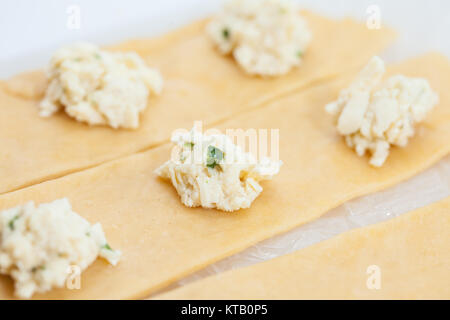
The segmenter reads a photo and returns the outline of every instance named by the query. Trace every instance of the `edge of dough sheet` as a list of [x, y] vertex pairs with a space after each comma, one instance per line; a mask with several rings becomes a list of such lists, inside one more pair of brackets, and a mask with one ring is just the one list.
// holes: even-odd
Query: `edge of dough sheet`
[[[115, 130], [105, 127], [91, 127], [68, 118], [61, 112], [47, 119], [38, 118], [37, 104], [47, 84], [41, 71], [23, 73], [6, 81], [0, 81], [0, 87], [8, 104], [21, 104], [20, 112], [4, 111], [9, 118], [11, 113], [23, 117], [17, 121], [18, 133], [22, 135], [21, 142], [14, 145], [14, 136], [9, 133], [1, 133], [12, 146], [5, 148], [4, 161], [0, 166], [7, 172], [15, 171], [22, 172], [22, 176], [7, 176], [0, 188], [2, 194], [84, 170], [138, 152], [146, 151], [169, 141], [171, 130], [192, 125], [194, 120], [203, 120], [206, 125], [216, 125], [245, 112], [263, 108], [268, 103], [296, 91], [305, 90], [352, 70], [356, 70], [363, 66], [372, 55], [378, 53], [390, 44], [396, 36], [394, 31], [386, 27], [379, 30], [369, 30], [361, 23], [349, 18], [334, 20], [304, 11], [305, 18], [317, 34], [317, 40], [313, 40], [302, 65], [286, 75], [273, 79], [268, 79], [246, 75], [231, 58], [222, 56], [214, 47], [205, 34], [204, 29], [208, 19], [201, 20], [156, 38], [132, 40], [108, 47], [112, 50], [135, 50], [148, 61], [149, 65], [160, 69], [166, 85], [160, 97], [150, 97], [149, 106], [141, 117], [141, 127], [137, 130]], [[363, 50], [356, 51], [349, 44], [348, 37], [363, 44]], [[78, 144], [77, 151], [68, 152], [70, 156], [65, 157], [67, 145]], [[204, 60], [196, 57], [197, 50], [207, 57], [208, 66], [201, 66]], [[183, 63], [183, 56], [188, 56], [195, 65], [188, 68]], [[220, 70], [218, 76], [211, 73], [209, 63]], [[38, 161], [22, 164], [35, 153]], [[80, 138], [84, 141], [102, 141], [84, 145], [79, 144]], [[328, 34], [334, 30], [336, 34], [329, 39]], [[35, 143], [30, 147], [31, 138]], [[41, 133], [47, 128], [48, 133]], [[336, 48], [332, 53], [330, 48]]]
[[[154, 299], [334, 299], [450, 299], [450, 279], [445, 272], [450, 266], [450, 235], [448, 231], [450, 220], [448, 213], [450, 209], [450, 197], [440, 201], [377, 224], [355, 229], [290, 254], [281, 256], [255, 265], [225, 272], [198, 281], [157, 296]], [[369, 281], [370, 276], [378, 276], [378, 280]]]

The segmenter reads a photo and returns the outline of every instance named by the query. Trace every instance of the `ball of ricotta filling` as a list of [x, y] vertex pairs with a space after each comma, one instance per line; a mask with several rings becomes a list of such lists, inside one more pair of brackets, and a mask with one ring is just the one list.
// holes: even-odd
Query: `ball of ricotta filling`
[[36, 293], [43, 293], [55, 288], [64, 287], [69, 276], [75, 272], [82, 272], [100, 256], [113, 265], [117, 264], [121, 255], [120, 251], [112, 249], [106, 240], [102, 227], [99, 223], [92, 225], [82, 217], [73, 211], [68, 199], [65, 198], [37, 206], [32, 202], [9, 209], [0, 212], [0, 274], [11, 276], [15, 282], [15, 294], [21, 298], [29, 298]]
[[337, 101], [331, 103], [326, 106], [326, 111], [334, 116], [335, 121], [338, 132], [344, 137], [348, 146], [354, 149], [359, 156], [363, 156], [366, 152], [370, 154], [370, 165], [380, 168], [385, 162], [390, 152], [391, 146], [406, 147], [410, 138], [415, 135], [415, 126], [424, 120], [426, 116], [439, 101], [438, 95], [434, 92], [426, 79], [418, 78], [411, 78], [401, 75], [394, 75], [383, 81], [385, 70], [384, 62], [378, 57], [373, 57], [349, 87], [341, 91]]
[[253, 201], [259, 196], [263, 189], [259, 182], [263, 180], [269, 180], [279, 172], [282, 162], [270, 160], [267, 156], [257, 161], [251, 153], [246, 153], [227, 136], [222, 134], [206, 135], [194, 130], [190, 132], [176, 134], [171, 138], [175, 145], [171, 158], [156, 170], [156, 174], [171, 181], [180, 197], [183, 204], [189, 207], [215, 208], [229, 212], [250, 207]]
[[293, 1], [285, 0], [231, 0], [226, 3], [221, 13], [213, 19], [207, 28], [209, 36], [222, 54], [231, 54], [237, 62], [248, 74], [266, 76], [278, 76], [288, 73], [291, 69], [300, 65], [304, 54], [312, 37], [305, 21], [301, 15], [297, 6]]
[[62, 108], [69, 116], [74, 118], [78, 121], [87, 123], [91, 125], [107, 125], [113, 128], [138, 128], [140, 115], [147, 107], [150, 94], [157, 95], [161, 93], [163, 85], [163, 79], [158, 71], [147, 66], [140, 56], [133, 52], [109, 52], [101, 49], [94, 44], [83, 43], [59, 49], [52, 58], [47, 71], [48, 85], [45, 97], [40, 104], [40, 116], [49, 117]]

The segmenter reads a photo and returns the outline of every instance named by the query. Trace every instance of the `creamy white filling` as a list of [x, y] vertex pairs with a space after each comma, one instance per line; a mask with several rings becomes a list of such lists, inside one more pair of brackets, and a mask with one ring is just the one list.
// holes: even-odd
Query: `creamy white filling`
[[113, 250], [106, 241], [102, 228], [99, 223], [92, 225], [86, 220], [72, 210], [69, 200], [65, 198], [37, 206], [32, 202], [6, 210], [0, 212], [0, 273], [11, 276], [15, 282], [15, 294], [22, 298], [29, 298], [35, 293], [42, 293], [50, 290], [55, 287], [63, 287], [70, 273], [70, 267], [75, 266], [81, 271], [87, 268], [99, 256], [104, 258], [114, 265], [118, 263], [121, 255], [120, 251]]
[[190, 133], [176, 134], [171, 139], [176, 145], [171, 159], [155, 171], [160, 176], [170, 180], [180, 196], [183, 204], [189, 207], [215, 208], [226, 211], [233, 211], [249, 207], [263, 189], [258, 182], [270, 179], [279, 172], [282, 161], [273, 161], [268, 158], [263, 158], [259, 162], [249, 153], [243, 152], [241, 148], [233, 143], [230, 138], [225, 135], [205, 135], [193, 129]]
[[302, 63], [302, 58], [311, 39], [311, 34], [295, 3], [288, 0], [231, 0], [226, 3], [222, 12], [208, 25], [207, 32], [222, 54], [232, 54], [236, 61], [247, 73], [266, 76], [275, 76], [284, 74]]
[[50, 116], [62, 108], [70, 116], [81, 122], [85, 122], [91, 125], [108, 125], [114, 128], [138, 128], [140, 114], [146, 109], [150, 93], [159, 95], [162, 90], [163, 81], [159, 72], [146, 66], [143, 60], [135, 53], [118, 53], [105, 51], [92, 44], [79, 44], [62, 48], [56, 52], [51, 60], [47, 75], [49, 82], [45, 97], [40, 105], [40, 115], [44, 117]]
[[362, 156], [368, 151], [371, 155], [370, 164], [380, 168], [385, 162], [389, 154], [391, 145], [405, 147], [408, 143], [409, 138], [413, 137], [415, 133], [415, 125], [421, 122], [439, 101], [438, 95], [432, 91], [428, 80], [419, 78], [410, 78], [400, 75], [395, 75], [382, 82], [385, 71], [384, 62], [378, 57], [373, 57], [368, 64], [361, 72], [349, 88], [342, 90], [337, 101], [331, 103], [326, 106], [327, 112], [335, 116], [336, 124], [338, 132], [343, 135], [348, 146], [355, 149], [358, 155]]

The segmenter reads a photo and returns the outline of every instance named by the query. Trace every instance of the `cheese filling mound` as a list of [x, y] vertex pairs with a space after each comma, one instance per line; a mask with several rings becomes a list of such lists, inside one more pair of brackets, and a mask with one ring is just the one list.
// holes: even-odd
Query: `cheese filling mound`
[[50, 116], [62, 108], [70, 116], [81, 122], [85, 122], [91, 125], [108, 125], [114, 128], [137, 128], [139, 124], [139, 116], [146, 109], [150, 92], [154, 94], [160, 94], [163, 86], [163, 81], [159, 72], [148, 67], [136, 53], [117, 53], [100, 50], [97, 46], [90, 44], [80, 44], [59, 49], [52, 58], [47, 73], [49, 84], [45, 97], [40, 104], [40, 115], [44, 117]]
[[416, 124], [424, 120], [427, 114], [439, 101], [438, 95], [432, 91], [428, 80], [419, 78], [410, 78], [400, 75], [396, 75], [382, 81], [385, 70], [384, 62], [378, 57], [373, 57], [349, 88], [342, 90], [337, 101], [331, 103], [326, 106], [326, 111], [335, 116], [338, 132], [345, 137], [346, 143], [350, 148], [354, 148], [358, 155], [362, 156], [368, 151], [371, 155], [370, 164], [376, 167], [381, 167], [387, 159], [391, 145], [395, 146], [404, 147], [408, 144], [408, 139], [414, 136]]
[[50, 203], [40, 205], [36, 207], [33, 202], [0, 212], [0, 273], [11, 276], [15, 281], [15, 294], [22, 298], [29, 298], [35, 293], [42, 293], [50, 290], [54, 287], [63, 287], [69, 275], [72, 266], [76, 266], [81, 271], [87, 268], [99, 255], [115, 266], [120, 258], [121, 253], [112, 249], [107, 242], [101, 226], [99, 223], [93, 225], [73, 211], [68, 200], [64, 198]]
[[231, 0], [225, 4], [223, 12], [214, 19], [208, 26], [207, 31], [222, 54], [232, 54], [237, 62], [247, 73], [266, 76], [273, 76], [287, 74], [292, 68], [301, 65], [302, 57], [311, 39], [311, 34], [295, 3], [287, 0]]
[[205, 135], [193, 129], [190, 133], [174, 134], [171, 140], [176, 144], [171, 159], [156, 170], [157, 175], [170, 180], [180, 196], [183, 204], [189, 207], [215, 208], [229, 212], [245, 208], [249, 208], [251, 204], [263, 189], [258, 182], [270, 179], [279, 172], [282, 161], [275, 162], [266, 157], [257, 162], [251, 154], [243, 152], [241, 148], [233, 143], [231, 139], [225, 135], [220, 134], [214, 135]]

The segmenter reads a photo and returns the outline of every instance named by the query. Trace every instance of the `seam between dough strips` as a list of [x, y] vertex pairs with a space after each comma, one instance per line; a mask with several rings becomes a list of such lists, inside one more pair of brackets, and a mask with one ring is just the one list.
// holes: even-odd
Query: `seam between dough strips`
[[[296, 88], [292, 88], [276, 96], [255, 103], [251, 103], [247, 110], [241, 112], [235, 113], [231, 115], [206, 124], [206, 126], [210, 127], [219, 125], [228, 121], [239, 115], [243, 115], [265, 109], [267, 107], [273, 102], [277, 100], [300, 92], [301, 91], [305, 92], [323, 84], [333, 81], [341, 77], [345, 77], [345, 73], [354, 72], [348, 70], [354, 70], [354, 67], [351, 67], [341, 74], [328, 75], [328, 76], [312, 80], [312, 81], [302, 86]], [[127, 153], [117, 157], [88, 166], [77, 168], [78, 169], [64, 171], [47, 177], [36, 180], [5, 192], [0, 192], [0, 195], [2, 195], [53, 180], [100, 166], [104, 164], [125, 158], [132, 155], [142, 153], [170, 143], [170, 136], [163, 141], [149, 145], [149, 146], [139, 149], [133, 152]], [[7, 89], [0, 87], [6, 94], [19, 98], [28, 100], [27, 98], [19, 97], [8, 92]], [[4, 85], [1, 81], [0, 85]]]

